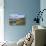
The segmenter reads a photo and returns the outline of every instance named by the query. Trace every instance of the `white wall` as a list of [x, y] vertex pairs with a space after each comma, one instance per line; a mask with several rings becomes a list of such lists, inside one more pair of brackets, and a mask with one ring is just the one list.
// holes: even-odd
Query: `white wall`
[[[36, 12], [38, 12], [40, 8], [40, 0], [5, 0], [5, 4], [3, 5], [5, 5], [4, 12], [4, 23], [5, 21], [4, 26], [4, 34], [5, 40], [10, 41], [17, 41], [23, 37], [32, 29], [32, 25], [36, 24], [33, 20], [37, 15], [36, 16]], [[26, 22], [26, 24], [24, 25], [16, 26], [18, 25], [12, 26], [10, 26], [9, 23], [9, 15], [13, 13], [13, 14], [18, 13], [21, 12], [24, 14], [25, 14]]]
[[[41, 11], [44, 9], [46, 9], [46, 0], [40, 0], [40, 7]], [[46, 27], [46, 11], [44, 11], [43, 14], [43, 21], [44, 22], [40, 21], [40, 25], [42, 25]]]
[[3, 2], [5, 1], [1, 0], [0, 1], [0, 42], [3, 42], [4, 40], [4, 7], [3, 9], [4, 3]]

